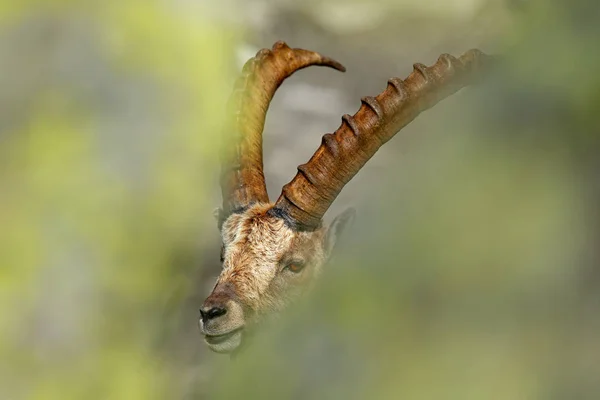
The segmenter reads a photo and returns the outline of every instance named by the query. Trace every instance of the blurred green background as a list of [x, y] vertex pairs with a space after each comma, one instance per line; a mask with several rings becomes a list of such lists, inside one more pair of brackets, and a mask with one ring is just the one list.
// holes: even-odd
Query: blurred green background
[[[160, 399], [231, 398], [282, 399], [600, 399], [600, 252], [598, 248], [600, 188], [600, 51], [600, 7], [595, 0], [312, 1], [176, 0], [70, 1], [66, 0], [4, 0], [0, 5], [0, 399]], [[207, 351], [197, 330], [198, 308], [219, 273], [219, 237], [211, 212], [220, 202], [217, 153], [227, 97], [245, 59], [281, 38], [293, 46], [322, 52], [346, 64], [347, 74], [315, 68], [300, 72], [283, 85], [274, 100], [265, 131], [265, 169], [272, 199], [319, 145], [321, 134], [337, 129], [340, 115], [358, 110], [360, 96], [379, 94], [390, 76], [407, 77], [413, 62], [432, 64], [440, 53], [460, 54], [472, 47], [504, 55], [502, 66], [487, 83], [463, 91], [421, 116], [381, 150], [343, 191], [327, 218], [351, 204], [360, 214], [314, 292], [255, 339], [255, 345], [233, 360]]]

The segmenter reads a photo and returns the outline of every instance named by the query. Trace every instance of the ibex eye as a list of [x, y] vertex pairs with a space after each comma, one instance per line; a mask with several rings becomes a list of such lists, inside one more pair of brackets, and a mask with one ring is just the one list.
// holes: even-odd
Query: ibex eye
[[294, 273], [298, 273], [304, 269], [304, 263], [300, 262], [292, 262], [288, 264], [287, 264], [285, 268]]

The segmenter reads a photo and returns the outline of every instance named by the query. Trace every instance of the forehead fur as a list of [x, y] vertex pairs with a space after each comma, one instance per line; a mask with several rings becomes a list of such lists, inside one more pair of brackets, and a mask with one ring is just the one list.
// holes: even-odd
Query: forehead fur
[[230, 245], [235, 243], [254, 244], [261, 244], [258, 249], [252, 246], [247, 247], [248, 249], [265, 250], [261, 247], [270, 247], [272, 251], [285, 246], [295, 234], [285, 223], [282, 219], [270, 216], [266, 213], [272, 206], [268, 204], [256, 204], [243, 213], [234, 214], [227, 219], [224, 224], [222, 230], [222, 238], [225, 245]]
[[222, 229], [222, 236], [224, 248], [224, 255], [223, 270], [218, 281], [222, 283], [227, 283], [234, 288], [240, 298], [253, 308], [261, 308], [263, 301], [273, 302], [269, 290], [273, 290], [271, 283], [280, 268], [280, 262], [286, 258], [300, 257], [308, 262], [315, 261], [322, 256], [322, 241], [323, 231], [303, 232], [294, 231], [286, 225], [284, 220], [270, 215], [267, 211], [273, 206], [269, 204], [255, 204], [243, 213], [233, 214], [224, 223]]

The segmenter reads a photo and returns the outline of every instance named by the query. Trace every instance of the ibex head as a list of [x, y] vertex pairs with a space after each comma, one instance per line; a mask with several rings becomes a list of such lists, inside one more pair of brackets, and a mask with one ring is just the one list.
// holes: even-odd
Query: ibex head
[[415, 63], [413, 73], [404, 81], [397, 78], [389, 79], [387, 88], [376, 97], [364, 97], [360, 108], [354, 116], [344, 115], [342, 125], [334, 133], [324, 135], [320, 146], [307, 164], [299, 165], [297, 175], [286, 185], [275, 204], [269, 202], [263, 171], [262, 154], [262, 132], [269, 103], [280, 84], [295, 71], [311, 65], [327, 66], [342, 71], [346, 70], [340, 63], [311, 51], [289, 48], [284, 42], [277, 42], [271, 50], [264, 49], [246, 63], [230, 100], [235, 145], [224, 150], [221, 181], [223, 206], [216, 214], [222, 238], [221, 258], [223, 269], [212, 292], [201, 306], [200, 328], [209, 347], [216, 352], [232, 352], [240, 345], [246, 328], [267, 315], [282, 309], [295, 297], [304, 291], [319, 273], [330, 256], [337, 237], [353, 218], [353, 209], [342, 213], [326, 228], [322, 223], [323, 216], [344, 186], [374, 154], [379, 148], [420, 113], [469, 83], [480, 69], [486, 56], [477, 50], [471, 50], [458, 59], [443, 54], [431, 68]]

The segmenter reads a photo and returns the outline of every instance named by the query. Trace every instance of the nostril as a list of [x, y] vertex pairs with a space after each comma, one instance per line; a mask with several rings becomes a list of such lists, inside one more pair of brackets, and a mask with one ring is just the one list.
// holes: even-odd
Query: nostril
[[218, 317], [223, 315], [227, 313], [227, 311], [225, 308], [219, 307], [212, 307], [208, 312], [208, 313], [207, 317], [210, 319]]
[[221, 316], [227, 313], [227, 309], [223, 307], [220, 307], [216, 306], [208, 309], [200, 309], [200, 313], [203, 321], [207, 321], [214, 318]]

